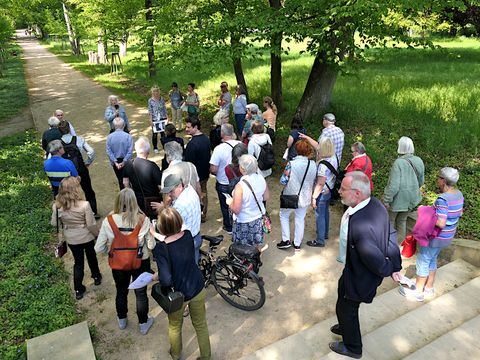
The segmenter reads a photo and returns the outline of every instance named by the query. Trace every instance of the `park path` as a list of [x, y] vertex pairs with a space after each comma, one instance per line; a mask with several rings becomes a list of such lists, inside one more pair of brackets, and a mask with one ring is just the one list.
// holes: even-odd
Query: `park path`
[[[265, 238], [270, 247], [262, 256], [264, 265], [260, 272], [266, 283], [267, 300], [263, 308], [254, 312], [244, 312], [231, 307], [218, 296], [212, 286], [207, 290], [207, 314], [214, 359], [236, 359], [314, 324], [333, 315], [336, 298], [336, 284], [343, 267], [334, 260], [337, 254], [340, 205], [331, 209], [330, 240], [326, 247], [321, 249], [304, 246], [300, 252], [276, 250], [275, 244], [281, 237], [278, 210], [280, 187], [275, 177], [268, 180], [272, 196], [270, 207], [274, 230]], [[96, 151], [96, 160], [90, 168], [93, 186], [96, 191], [100, 214], [105, 216], [113, 207], [114, 197], [117, 191], [116, 179], [105, 154], [105, 142], [108, 130], [103, 114], [110, 91], [80, 73], [43, 48], [35, 39], [20, 38], [19, 42], [23, 49], [27, 74], [31, 109], [35, 126], [40, 135], [47, 127], [47, 118], [58, 108], [64, 110], [67, 120], [71, 121], [79, 135], [83, 136]], [[88, 321], [96, 327], [93, 337], [96, 352], [103, 359], [169, 359], [168, 351], [167, 318], [160, 308], [150, 298], [150, 315], [155, 317], [155, 324], [145, 337], [138, 332], [133, 293], [129, 298], [129, 324], [126, 330], [120, 331], [117, 326], [114, 305], [115, 288], [105, 256], [98, 259], [105, 279], [101, 286], [94, 287], [87, 269], [85, 280], [87, 290], [85, 298], [77, 303], [79, 309]], [[214, 179], [209, 180], [209, 211], [207, 222], [202, 225], [202, 232], [209, 234], [221, 233], [221, 217], [214, 187]], [[130, 120], [133, 138], [149, 134], [146, 110], [122, 100]], [[184, 354], [187, 359], [193, 359], [198, 356], [197, 343], [191, 323], [187, 318], [183, 331]], [[310, 209], [306, 218], [305, 242], [315, 236], [315, 221]], [[73, 263], [69, 253], [64, 259], [67, 271], [71, 272]], [[159, 163], [161, 155], [150, 158]], [[316, 339], [321, 342], [330, 339]], [[230, 244], [228, 239], [224, 248]]]

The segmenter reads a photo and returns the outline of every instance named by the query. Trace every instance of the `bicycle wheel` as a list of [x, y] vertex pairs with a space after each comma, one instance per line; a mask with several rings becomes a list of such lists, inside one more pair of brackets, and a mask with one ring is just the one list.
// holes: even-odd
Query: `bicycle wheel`
[[266, 297], [264, 288], [263, 281], [259, 279], [258, 275], [244, 266], [228, 259], [220, 259], [216, 264], [212, 276], [212, 281], [217, 291], [223, 299], [236, 308], [247, 311], [251, 311], [259, 309], [264, 305]]
[[200, 250], [200, 258], [198, 266], [202, 273], [204, 278], [204, 287], [206, 288], [210, 283], [210, 275], [212, 271], [212, 263], [209, 258], [206, 252], [202, 250]]

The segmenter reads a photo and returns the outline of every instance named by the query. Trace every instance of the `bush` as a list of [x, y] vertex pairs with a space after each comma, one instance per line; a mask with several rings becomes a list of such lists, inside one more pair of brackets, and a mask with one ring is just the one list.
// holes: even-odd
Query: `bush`
[[0, 224], [0, 296], [2, 305], [0, 309], [0, 359], [22, 359], [26, 357], [24, 343], [26, 339], [38, 336], [76, 323], [78, 320], [66, 273], [60, 261], [54, 258], [52, 244], [56, 242], [52, 238], [52, 228], [49, 224], [51, 209], [51, 194], [44, 176], [42, 164], [42, 156], [34, 132], [30, 131], [13, 136], [0, 139]]

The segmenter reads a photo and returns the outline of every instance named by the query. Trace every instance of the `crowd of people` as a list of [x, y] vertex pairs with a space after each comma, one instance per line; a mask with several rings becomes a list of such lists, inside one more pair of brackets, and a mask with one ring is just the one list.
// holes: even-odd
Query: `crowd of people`
[[[99, 218], [95, 194], [90, 180], [89, 167], [95, 158], [95, 152], [66, 119], [62, 110], [56, 110], [48, 120], [49, 129], [42, 135], [42, 147], [46, 152], [45, 171], [50, 181], [54, 199], [52, 224], [62, 222], [65, 237], [74, 257], [74, 288], [77, 301], [83, 299], [86, 289], [83, 283], [85, 254], [95, 286], [101, 285], [102, 278], [95, 253], [108, 253], [116, 290], [115, 302], [119, 329], [127, 328], [127, 300], [129, 284], [144, 272], [152, 272], [150, 253], [154, 254], [158, 269], [155, 276], [165, 288], [173, 286], [184, 293], [196, 332], [202, 359], [209, 359], [211, 354], [205, 311], [205, 291], [198, 266], [202, 224], [208, 219], [208, 182], [213, 175], [225, 234], [232, 234], [232, 241], [265, 249], [265, 218], [269, 208], [279, 207], [271, 198], [268, 183], [279, 179], [272, 179], [272, 163], [269, 159], [275, 139], [277, 109], [271, 97], [264, 97], [264, 112], [254, 103], [248, 104], [244, 89], [238, 84], [233, 97], [226, 82], [221, 83], [214, 123], [208, 135], [204, 134], [206, 124], [200, 113], [200, 98], [191, 82], [184, 94], [173, 81], [168, 97], [170, 112], [159, 88], [154, 85], [147, 103], [152, 139], [141, 136], [134, 140], [126, 111], [115, 95], [109, 96], [104, 116], [107, 126], [106, 152], [119, 186], [114, 207], [98, 229], [94, 220]], [[276, 245], [277, 249], [301, 251], [304, 241], [305, 217], [310, 206], [315, 214], [316, 238], [305, 242], [307, 246], [321, 248], [329, 242], [330, 206], [337, 190], [345, 209], [340, 225], [338, 261], [345, 265], [339, 283], [336, 310], [339, 323], [330, 329], [344, 339], [330, 344], [331, 349], [340, 354], [358, 358], [362, 352], [358, 315], [359, 303], [371, 302], [383, 278], [391, 275], [396, 282], [400, 280], [401, 260], [397, 243], [391, 244], [391, 228], [395, 227], [400, 241], [406, 236], [406, 218], [422, 201], [421, 187], [424, 183], [425, 165], [415, 154], [412, 138], [403, 136], [398, 141], [397, 157], [392, 166], [382, 200], [372, 197], [374, 166], [363, 142], [354, 142], [350, 147], [352, 157], [346, 166], [341, 167], [345, 136], [333, 113], [323, 115], [323, 129], [320, 134], [308, 134], [299, 115], [294, 116], [283, 157], [286, 163], [279, 181], [283, 187], [279, 214], [281, 236]], [[432, 295], [438, 256], [442, 248], [450, 244], [463, 209], [463, 196], [455, 186], [459, 177], [457, 169], [446, 167], [440, 170], [438, 185], [441, 193], [434, 205], [436, 234], [420, 250], [417, 260], [417, 285], [415, 291], [401, 287], [401, 294], [419, 301]], [[119, 268], [111, 258], [117, 241], [134, 242], [137, 253], [137, 268]], [[181, 358], [181, 331], [184, 308], [168, 316], [172, 359]], [[149, 305], [146, 287], [135, 290], [139, 332], [146, 335], [154, 320], [148, 316]], [[158, 153], [158, 132], [165, 155], [160, 165], [149, 159], [151, 151]], [[187, 145], [176, 133], [184, 130], [189, 139]], [[294, 213], [293, 237], [290, 228], [290, 213]]]

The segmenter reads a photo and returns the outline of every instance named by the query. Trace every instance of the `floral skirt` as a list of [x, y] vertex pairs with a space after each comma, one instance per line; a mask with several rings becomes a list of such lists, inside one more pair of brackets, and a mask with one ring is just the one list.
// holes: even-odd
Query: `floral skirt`
[[262, 218], [260, 218], [247, 223], [240, 223], [234, 220], [233, 227], [233, 242], [242, 244], [246, 244], [255, 246], [259, 245], [263, 245], [264, 240], [263, 237]]

